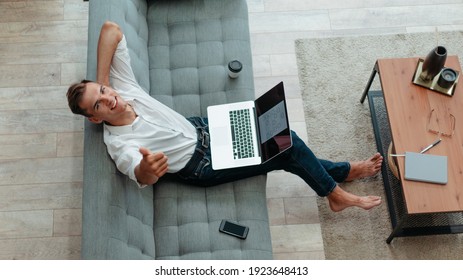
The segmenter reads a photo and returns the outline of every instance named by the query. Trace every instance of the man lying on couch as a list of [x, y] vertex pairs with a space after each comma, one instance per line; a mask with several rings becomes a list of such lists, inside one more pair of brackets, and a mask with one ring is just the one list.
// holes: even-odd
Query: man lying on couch
[[297, 135], [292, 131], [293, 147], [266, 163], [247, 167], [219, 170], [213, 170], [210, 164], [210, 147], [205, 141], [208, 137], [207, 118], [194, 117], [186, 118], [154, 99], [138, 85], [132, 70], [125, 37], [118, 25], [107, 21], [102, 27], [98, 44], [97, 82], [87, 80], [71, 85], [67, 93], [69, 106], [73, 113], [82, 115], [95, 123], [104, 123], [104, 141], [110, 155], [119, 170], [143, 187], [154, 184], [167, 173], [172, 173], [180, 180], [203, 186], [210, 186], [267, 173], [276, 170], [283, 170], [298, 175], [320, 196], [327, 197], [330, 207], [334, 211], [340, 211], [348, 207], [356, 206], [367, 210], [379, 205], [382, 198], [375, 196], [358, 196], [344, 191], [337, 183], [375, 175], [380, 170], [383, 158], [378, 152], [367, 160], [355, 162], [334, 162], [318, 159]]

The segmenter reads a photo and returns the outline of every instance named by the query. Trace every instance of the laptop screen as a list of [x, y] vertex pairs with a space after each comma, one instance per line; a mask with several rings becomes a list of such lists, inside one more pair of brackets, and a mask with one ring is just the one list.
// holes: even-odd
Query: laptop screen
[[261, 148], [261, 153], [262, 161], [264, 162], [272, 158], [281, 152], [291, 147], [292, 143], [286, 104], [283, 82], [280, 83], [270, 90], [270, 91], [258, 98], [255, 102]]

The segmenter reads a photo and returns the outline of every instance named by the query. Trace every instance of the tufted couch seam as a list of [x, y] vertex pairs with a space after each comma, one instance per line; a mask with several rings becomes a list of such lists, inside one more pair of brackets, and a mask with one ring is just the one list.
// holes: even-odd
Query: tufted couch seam
[[152, 226], [150, 224], [143, 221], [145, 216], [143, 213], [144, 216], [143, 217], [139, 217], [132, 215], [129, 211], [128, 213], [127, 208], [124, 208], [119, 205], [113, 204], [109, 204], [110, 207], [116, 207], [124, 211], [125, 213], [126, 211], [127, 216], [130, 216], [137, 219], [138, 220], [143, 224], [150, 227]]
[[151, 258], [154, 258], [154, 256], [148, 254], [147, 255], [145, 250], [140, 248], [140, 247], [129, 244], [123, 240], [120, 239], [113, 236], [112, 236], [108, 238], [108, 244], [112, 238], [112, 240], [115, 240], [121, 242], [123, 244], [128, 245], [126, 246], [133, 249], [137, 249], [143, 255], [147, 256]]

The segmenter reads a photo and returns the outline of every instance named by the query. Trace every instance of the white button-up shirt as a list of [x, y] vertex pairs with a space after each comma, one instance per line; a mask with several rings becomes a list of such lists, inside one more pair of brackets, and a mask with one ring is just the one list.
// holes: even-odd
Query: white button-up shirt
[[140, 163], [142, 156], [139, 151], [139, 147], [144, 147], [153, 152], [163, 152], [168, 157], [169, 173], [176, 173], [185, 166], [194, 152], [197, 141], [196, 129], [186, 118], [165, 105], [156, 100], [144, 91], [137, 83], [131, 67], [125, 35], [118, 45], [111, 64], [110, 77], [111, 86], [131, 105], [138, 116], [131, 125], [121, 126], [113, 126], [104, 124], [104, 141], [111, 157], [120, 171], [138, 183], [135, 174], [135, 167]]

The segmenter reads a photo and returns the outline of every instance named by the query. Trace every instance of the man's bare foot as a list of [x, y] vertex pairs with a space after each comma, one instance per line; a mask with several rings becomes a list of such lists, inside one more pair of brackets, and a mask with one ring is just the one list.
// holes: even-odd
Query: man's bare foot
[[334, 190], [328, 196], [329, 206], [333, 212], [338, 212], [350, 207], [354, 206], [359, 207], [363, 209], [368, 210], [372, 208], [381, 204], [381, 197], [375, 196], [358, 196], [347, 192], [342, 189], [337, 185]]
[[378, 173], [381, 168], [383, 158], [380, 153], [376, 153], [371, 157], [363, 161], [353, 162], [350, 163], [351, 167], [350, 171], [345, 181], [351, 181], [357, 179], [368, 177], [372, 176]]

